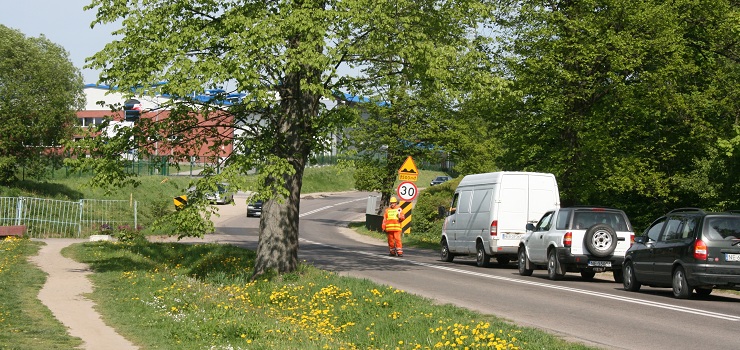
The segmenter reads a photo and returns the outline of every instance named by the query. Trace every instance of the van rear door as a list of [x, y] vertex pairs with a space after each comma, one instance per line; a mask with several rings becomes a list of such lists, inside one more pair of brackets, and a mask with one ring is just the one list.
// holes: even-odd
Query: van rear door
[[518, 246], [521, 237], [526, 231], [526, 223], [535, 223], [549, 210], [559, 207], [559, 191], [553, 174], [523, 173], [506, 173], [502, 177], [498, 200], [498, 212], [496, 216], [498, 221], [499, 246]]
[[521, 235], [525, 232], [527, 223], [529, 216], [529, 175], [525, 173], [506, 173], [502, 175], [497, 197], [495, 213], [494, 217], [497, 221], [498, 227], [498, 241], [496, 245], [499, 247], [505, 246], [514, 247], [518, 246]]

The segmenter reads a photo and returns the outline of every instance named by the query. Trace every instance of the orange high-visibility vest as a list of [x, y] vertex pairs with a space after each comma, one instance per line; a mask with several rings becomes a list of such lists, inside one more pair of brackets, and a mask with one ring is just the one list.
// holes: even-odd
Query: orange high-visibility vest
[[389, 208], [385, 210], [382, 229], [387, 232], [394, 232], [401, 231], [401, 225], [400, 221], [403, 220], [403, 215], [400, 208]]

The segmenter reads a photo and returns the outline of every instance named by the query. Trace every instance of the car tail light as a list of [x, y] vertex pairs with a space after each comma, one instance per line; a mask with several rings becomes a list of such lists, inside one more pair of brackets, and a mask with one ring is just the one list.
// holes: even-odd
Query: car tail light
[[493, 220], [490, 227], [490, 236], [493, 237], [497, 237], [498, 231], [498, 225], [497, 220]]
[[571, 247], [572, 245], [572, 232], [566, 232], [563, 238], [563, 246], [566, 247]]
[[630, 247], [634, 244], [635, 240], [635, 236], [634, 234], [630, 234]]
[[693, 255], [695, 259], [700, 260], [706, 260], [707, 258], [707, 247], [705, 243], [701, 240], [697, 240], [694, 242], [693, 251]]

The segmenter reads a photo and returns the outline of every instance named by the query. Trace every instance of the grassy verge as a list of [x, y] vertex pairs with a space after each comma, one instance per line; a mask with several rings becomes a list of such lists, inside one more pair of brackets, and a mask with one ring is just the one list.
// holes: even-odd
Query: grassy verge
[[[188, 349], [398, 349], [467, 348], [517, 349], [524, 348], [555, 349], [587, 349], [533, 329], [518, 327], [493, 317], [450, 306], [441, 307], [430, 301], [387, 286], [377, 285], [369, 281], [342, 277], [304, 265], [296, 273], [253, 282], [248, 281], [254, 262], [254, 252], [230, 246], [131, 242], [122, 243], [92, 242], [72, 246], [63, 251], [65, 255], [90, 265], [95, 272], [91, 277], [96, 288], [90, 297], [96, 302], [106, 321], [129, 339], [143, 348]], [[39, 244], [25, 240], [0, 241], [0, 344], [9, 349], [74, 348], [81, 340], [67, 336], [65, 329], [36, 298], [44, 279], [43, 272], [26, 262], [26, 257], [37, 254]], [[157, 210], [170, 210], [171, 198], [180, 194], [191, 178], [151, 176], [143, 179], [141, 187], [121, 189], [111, 196], [84, 186], [85, 179], [74, 178], [48, 183], [29, 183], [23, 188], [9, 190], [17, 195], [47, 196], [59, 199], [104, 198], [137, 199], [155, 217]], [[333, 167], [307, 168], [304, 193], [345, 191], [353, 189], [352, 170], [341, 170]], [[415, 232], [404, 237], [405, 245], [438, 250], [438, 231], [429, 233]], [[441, 173], [423, 171], [417, 183], [420, 188]], [[360, 233], [384, 239], [384, 234], [366, 230], [362, 222], [351, 226]]]
[[377, 285], [367, 280], [343, 277], [304, 265], [295, 273], [248, 283], [255, 256], [254, 252], [230, 246], [210, 244], [196, 245], [165, 243], [125, 243], [91, 242], [69, 246], [63, 253], [90, 265], [95, 272], [91, 277], [96, 287], [93, 296], [107, 321], [128, 338], [145, 348], [196, 349], [385, 349], [478, 348], [503, 349], [588, 349], [582, 346], [568, 343], [540, 331], [515, 326], [497, 318], [450, 306], [441, 307], [428, 300], [388, 286]]
[[71, 349], [81, 345], [81, 340], [68, 335], [64, 326], [54, 318], [49, 309], [40, 303], [37, 296], [46, 279], [45, 274], [34, 265], [28, 262], [28, 257], [36, 255], [42, 243], [35, 242], [25, 239], [8, 238], [0, 241], [0, 349]]

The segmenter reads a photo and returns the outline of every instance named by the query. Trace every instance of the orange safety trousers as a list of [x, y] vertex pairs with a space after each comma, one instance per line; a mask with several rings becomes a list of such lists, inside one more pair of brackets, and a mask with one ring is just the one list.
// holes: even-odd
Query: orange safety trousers
[[393, 231], [391, 232], [387, 232], [387, 237], [390, 254], [397, 255], [403, 255], [402, 242], [401, 235], [402, 237], [402, 231]]

